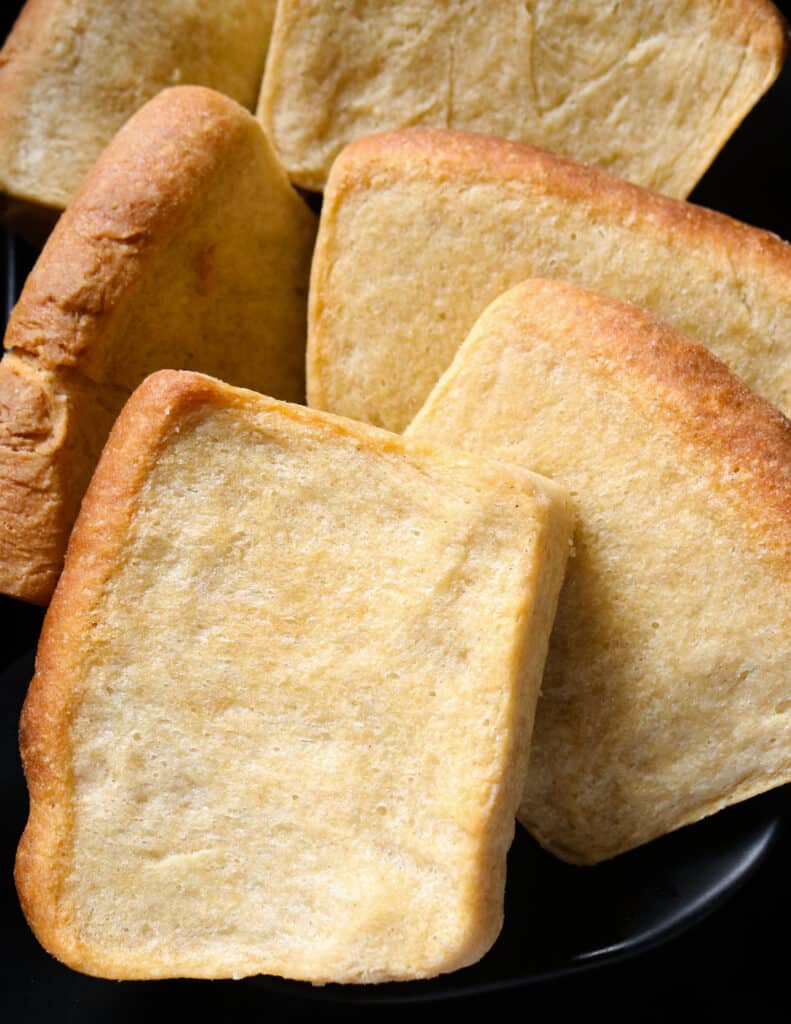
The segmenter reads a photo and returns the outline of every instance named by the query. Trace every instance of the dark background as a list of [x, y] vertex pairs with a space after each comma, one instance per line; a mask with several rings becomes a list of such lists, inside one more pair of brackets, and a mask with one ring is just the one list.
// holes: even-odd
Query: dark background
[[[518, 969], [522, 942], [527, 960], [541, 960], [542, 941], [546, 950], [544, 966], [552, 964], [570, 912], [569, 893], [532, 892], [536, 909], [525, 899], [520, 931], [506, 933], [507, 957], [494, 951], [485, 994], [471, 995], [450, 999], [445, 987], [437, 1002], [373, 1007], [354, 1003], [354, 993], [310, 991], [302, 986], [254, 981], [238, 983], [165, 982], [152, 984], [112, 983], [83, 978], [52, 961], [31, 936], [18, 907], [11, 879], [14, 852], [26, 811], [25, 792], [16, 749], [16, 725], [30, 670], [41, 612], [4, 599], [0, 603], [0, 669], [4, 684], [0, 699], [0, 785], [3, 799], [0, 836], [0, 1004], [14, 1020], [105, 1021], [167, 1020], [181, 1012], [202, 1019], [334, 1017], [340, 1010], [348, 1018], [388, 1017], [468, 1010], [493, 1014], [514, 1013], [541, 1020], [579, 1014], [605, 1016], [611, 1021], [653, 1021], [709, 1019], [735, 1020], [746, 1014], [772, 1020], [790, 1019], [787, 980], [790, 966], [791, 888], [787, 872], [791, 850], [791, 786], [717, 817], [722, 821], [695, 827], [691, 837], [669, 838], [654, 856], [683, 857], [703, 845], [713, 850], [769, 829], [775, 841], [756, 870], [703, 918], [655, 948], [619, 962], [551, 980], [533, 980], [538, 971], [525, 971], [522, 985], [494, 986], [501, 963]], [[690, 199], [791, 239], [791, 148], [787, 142], [791, 119], [791, 58], [777, 83], [741, 125]], [[619, 899], [618, 874], [611, 871], [588, 876], [585, 913], [605, 919]], [[515, 855], [536, 859], [541, 871], [553, 870], [519, 838]], [[11, 3], [0, 16], [0, 35], [4, 38], [19, 4]], [[0, 252], [2, 282], [7, 281], [7, 256]], [[776, 4], [789, 17], [791, 0]]]

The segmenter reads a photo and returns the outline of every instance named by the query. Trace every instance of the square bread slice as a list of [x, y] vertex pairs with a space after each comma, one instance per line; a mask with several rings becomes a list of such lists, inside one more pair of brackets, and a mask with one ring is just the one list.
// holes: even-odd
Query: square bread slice
[[324, 201], [312, 274], [309, 317], [308, 392], [310, 404], [394, 430], [406, 428], [486, 306], [507, 289], [530, 277], [566, 279], [645, 307], [709, 347], [752, 388], [786, 412], [791, 410], [791, 247], [773, 235], [703, 208], [654, 194], [601, 171], [528, 146], [464, 133], [416, 129], [360, 139], [345, 150], [334, 166]]
[[115, 414], [145, 375], [163, 367], [193, 369], [291, 401], [303, 401], [307, 289], [317, 219], [289, 184], [254, 116], [216, 91], [186, 85], [159, 93], [128, 122], [101, 156], [40, 254], [8, 323], [4, 345], [10, 351], [0, 363], [0, 592], [38, 603], [48, 602], [60, 571], [69, 530]]
[[776, 79], [785, 57], [785, 23], [774, 5], [764, 0], [660, 0], [546, 2], [542, 0], [334, 0], [279, 0], [258, 112], [292, 180], [309, 189], [322, 190], [339, 150], [361, 135], [410, 126], [462, 129], [534, 144], [602, 167], [642, 185], [681, 198], [688, 195], [742, 119]]
[[422, 977], [468, 965], [489, 949], [501, 926], [505, 866], [524, 778], [534, 707], [573, 527], [566, 491], [521, 469], [411, 443], [373, 428], [234, 388], [197, 374], [161, 371], [137, 389], [116, 423], [75, 525], [64, 572], [47, 615], [20, 731], [31, 802], [30, 818], [17, 854], [16, 879], [24, 911], [43, 946], [77, 970], [114, 978], [223, 977], [267, 973], [316, 982], [369, 982]]
[[224, 0], [220, 3], [197, 3], [185, 0], [28, 0], [0, 53], [0, 193], [4, 194], [5, 207], [0, 207], [7, 220], [33, 213], [26, 206], [63, 209], [104, 147], [133, 113], [163, 88], [182, 84], [198, 84], [221, 91], [251, 110], [256, 106], [274, 14], [275, 0]]
[[406, 434], [410, 439], [455, 445], [550, 474], [569, 488], [577, 508], [575, 551], [561, 595], [538, 708], [521, 819], [548, 850], [581, 864], [603, 860], [791, 778], [791, 423], [748, 390], [708, 351], [639, 308], [557, 281], [528, 281], [508, 292], [487, 309]]

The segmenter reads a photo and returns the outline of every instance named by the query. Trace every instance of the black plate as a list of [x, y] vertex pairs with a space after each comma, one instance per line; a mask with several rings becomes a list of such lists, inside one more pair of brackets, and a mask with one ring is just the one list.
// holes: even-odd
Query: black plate
[[[343, 1004], [343, 1012], [382, 1013], [385, 1006], [416, 1013], [419, 1004], [452, 1001], [493, 1009], [510, 993], [517, 994], [525, 1006], [557, 1016], [572, 996], [606, 1003], [610, 1020], [691, 1020], [694, 1008], [732, 1019], [741, 997], [770, 1009], [781, 1004], [788, 947], [784, 934], [791, 912], [786, 866], [791, 848], [791, 786], [768, 793], [595, 868], [572, 868], [547, 855], [519, 828], [510, 854], [504, 931], [490, 953], [475, 967], [427, 982], [366, 987], [328, 986], [321, 988], [269, 978], [232, 982], [113, 983], [81, 976], [53, 961], [35, 942], [18, 907], [11, 874], [15, 849], [28, 808], [17, 748], [17, 721], [32, 667], [42, 612], [0, 597], [0, 671], [2, 795], [0, 918], [2, 1004], [19, 1020], [100, 1021], [164, 1019], [181, 1012], [231, 1020], [271, 1011], [280, 1014], [309, 1009], [314, 1016]], [[690, 199], [791, 239], [791, 152], [785, 138], [791, 125], [791, 62], [775, 86], [746, 119]], [[3, 312], [11, 305], [36, 254], [27, 244], [6, 235], [0, 278]], [[788, 16], [791, 0], [778, 4]]]
[[[257, 997], [262, 1006], [282, 1003], [409, 1004], [486, 996], [569, 976], [633, 958], [682, 933], [718, 908], [760, 867], [781, 836], [788, 816], [789, 787], [744, 803], [594, 868], [574, 868], [547, 854], [520, 828], [509, 856], [505, 927], [495, 946], [478, 965], [431, 981], [363, 987], [330, 985], [320, 988], [270, 977], [210, 985], [215, 1000], [225, 988], [245, 989], [247, 998]], [[44, 1019], [53, 998], [66, 1007], [81, 1009], [76, 1019], [90, 1020], [126, 1014], [142, 1001], [150, 1013], [175, 999], [182, 1005], [205, 1003], [207, 982], [110, 983], [82, 976], [61, 966], [42, 951], [27, 928], [16, 901], [11, 874], [14, 851], [27, 814], [26, 792], [17, 750], [17, 724], [24, 695], [33, 671], [35, 644], [43, 612], [5, 598], [0, 603], [5, 639], [0, 667], [0, 693], [2, 701], [2, 922], [6, 970], [11, 967], [6, 992], [24, 1012], [23, 1019]]]

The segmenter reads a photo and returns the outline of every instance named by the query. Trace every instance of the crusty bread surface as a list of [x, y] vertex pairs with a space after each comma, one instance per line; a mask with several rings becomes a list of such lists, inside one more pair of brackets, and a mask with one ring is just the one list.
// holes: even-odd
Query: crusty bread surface
[[72, 534], [64, 572], [46, 617], [20, 731], [32, 810], [17, 856], [16, 879], [24, 912], [45, 948], [77, 970], [114, 978], [223, 977], [268, 973], [317, 982], [371, 982], [422, 977], [464, 966], [484, 954], [500, 930], [506, 854], [524, 779], [533, 712], [572, 531], [570, 503], [563, 488], [523, 470], [416, 443], [362, 425], [244, 391], [196, 374], [162, 371], [141, 384], [117, 419]]
[[363, 134], [415, 125], [468, 130], [534, 144], [600, 166], [647, 187], [682, 198], [687, 196], [741, 120], [776, 79], [785, 55], [785, 25], [776, 7], [764, 0], [640, 0], [616, 4], [593, 0], [558, 3], [530, 0], [410, 0], [404, 2], [280, 0], [258, 111], [293, 181], [309, 189], [323, 190], [332, 162], [344, 146]]
[[366, 137], [350, 145], [336, 161], [324, 200], [311, 280], [308, 356], [309, 404], [399, 431], [407, 426], [484, 308], [508, 288], [531, 276], [564, 279], [642, 305], [707, 346], [750, 386], [783, 411], [791, 410], [791, 247], [776, 236], [701, 207], [663, 197], [598, 170], [528, 146], [465, 133], [415, 129]]
[[28, 0], [0, 54], [0, 191], [13, 208], [22, 203], [61, 209], [68, 203], [97, 157], [126, 120], [157, 92], [174, 85], [196, 84], [222, 91], [252, 111], [256, 103], [274, 14], [275, 0], [225, 0], [221, 3], [195, 3], [190, 0], [137, 0], [132, 4], [115, 0]]
[[486, 310], [406, 434], [410, 439], [445, 444], [523, 465], [567, 485], [576, 505], [575, 551], [561, 595], [538, 707], [521, 820], [546, 847], [567, 860], [586, 864], [606, 859], [743, 799], [791, 780], [791, 423], [746, 388], [705, 349], [637, 307], [557, 281], [528, 281], [507, 292]]
[[79, 504], [99, 457], [102, 444], [126, 398], [127, 391], [96, 384], [68, 368], [48, 369], [26, 354], [7, 353], [0, 364], [0, 552], [0, 580], [5, 591], [37, 604], [47, 603], [61, 567], [65, 541], [78, 512]]
[[8, 323], [4, 344], [17, 359], [0, 362], [0, 592], [45, 604], [52, 593], [73, 519], [113, 418], [129, 394], [148, 373], [160, 368], [191, 368], [292, 401], [303, 401], [307, 289], [316, 218], [289, 184], [255, 118], [235, 102], [212, 90], [190, 85], [163, 91], [128, 122], [98, 161], [40, 254]]

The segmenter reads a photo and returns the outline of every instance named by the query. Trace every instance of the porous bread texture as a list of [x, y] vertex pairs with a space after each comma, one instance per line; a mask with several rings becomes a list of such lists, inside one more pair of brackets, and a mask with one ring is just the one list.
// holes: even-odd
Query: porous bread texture
[[555, 484], [516, 468], [418, 444], [348, 421], [229, 387], [200, 375], [162, 371], [137, 389], [115, 424], [75, 526], [63, 575], [47, 615], [21, 726], [21, 746], [32, 804], [17, 856], [16, 879], [24, 912], [45, 948], [77, 970], [114, 978], [221, 977], [266, 973], [318, 982], [370, 982], [423, 977], [469, 964], [487, 951], [501, 926], [505, 861], [524, 778], [535, 701], [573, 528], [568, 495]]
[[575, 551], [559, 601], [536, 719], [526, 789], [518, 815], [538, 840], [562, 859], [594, 864], [791, 779], [791, 423], [741, 384], [708, 351], [639, 308], [561, 282], [528, 281], [507, 292], [486, 310], [406, 434], [412, 440], [454, 445], [546, 473], [569, 488], [577, 510]]
[[149, 372], [167, 367], [196, 369], [288, 400], [303, 401], [307, 289], [316, 219], [289, 184], [255, 118], [235, 102], [212, 90], [189, 86], [163, 91], [138, 112], [113, 140], [58, 223], [29, 276], [7, 326], [4, 344], [15, 358], [5, 355], [0, 369], [0, 592], [45, 604], [56, 582], [71, 524], [111, 424], [129, 394]]
[[532, 147], [466, 133], [414, 129], [362, 138], [347, 148], [334, 165], [323, 206], [311, 280], [308, 353], [308, 396], [310, 404], [395, 430], [406, 428], [485, 307], [510, 287], [531, 276], [564, 279], [642, 305], [712, 349], [747, 384], [785, 412], [791, 409], [791, 247], [774, 235], [697, 206], [663, 197], [601, 171]]
[[223, 92], [252, 111], [258, 98], [276, 0], [225, 0], [221, 3], [195, 3], [190, 0], [137, 0], [132, 4], [115, 0], [28, 0], [0, 53], [0, 189], [14, 210], [19, 202], [63, 209], [98, 156], [127, 119], [158, 91], [175, 85], [198, 84]]
[[0, 364], [0, 572], [0, 586], [9, 593], [39, 604], [47, 602], [61, 568], [65, 542], [114, 419], [128, 395], [124, 390], [95, 383], [69, 368], [46, 368], [28, 354], [7, 353]]
[[775, 6], [763, 0], [638, 0], [626, 4], [587, 0], [566, 3], [538, 0], [409, 0], [405, 2], [282, 0], [278, 6], [258, 112], [292, 180], [309, 189], [323, 190], [334, 159], [345, 145], [364, 134], [410, 126], [462, 129], [534, 144], [607, 169], [644, 186], [681, 198], [688, 195], [739, 123], [778, 76], [785, 54], [785, 23]]

